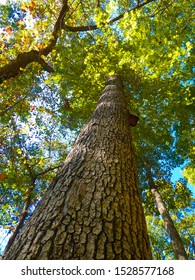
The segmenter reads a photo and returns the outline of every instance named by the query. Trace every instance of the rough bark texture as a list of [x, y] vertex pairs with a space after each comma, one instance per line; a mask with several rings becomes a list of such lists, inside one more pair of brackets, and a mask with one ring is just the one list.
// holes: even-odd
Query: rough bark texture
[[153, 179], [152, 176], [151, 172], [147, 164], [146, 166], [146, 171], [149, 183], [149, 186], [156, 202], [156, 205], [160, 214], [162, 217], [166, 231], [167, 231], [172, 242], [172, 246], [177, 259], [180, 260], [188, 260], [187, 253], [186, 255], [185, 249], [183, 245], [182, 240], [177, 230], [174, 225], [174, 223], [172, 219], [167, 210], [160, 193], [159, 192]]
[[123, 92], [122, 83], [117, 75], [109, 78], [96, 108], [89, 122], [82, 131], [75, 144], [73, 149], [67, 158], [62, 169], [50, 187], [20, 234], [4, 257], [4, 259], [97, 259], [101, 260], [116, 259], [152, 259], [146, 226], [137, 179], [136, 158], [133, 150], [129, 124], [129, 114]]

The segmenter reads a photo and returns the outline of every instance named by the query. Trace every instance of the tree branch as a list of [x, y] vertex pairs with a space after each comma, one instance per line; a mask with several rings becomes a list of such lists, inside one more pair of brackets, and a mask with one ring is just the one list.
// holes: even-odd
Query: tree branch
[[16, 59], [3, 67], [0, 68], [0, 83], [4, 82], [3, 81], [16, 76], [21, 73], [25, 69], [27, 65], [33, 62], [37, 62], [42, 65], [43, 68], [49, 72], [53, 72], [53, 70], [41, 57], [39, 51], [34, 50], [30, 50], [32, 51], [22, 53], [18, 55]]
[[21, 102], [25, 100], [29, 93], [27, 93], [24, 97], [18, 100], [11, 105], [7, 107], [3, 110], [0, 110], [0, 116], [3, 116], [5, 114], [15, 106]]
[[54, 26], [54, 28], [52, 34], [52, 39], [50, 41], [49, 45], [45, 48], [44, 48], [40, 51], [40, 55], [42, 55], [47, 56], [53, 49], [56, 44], [58, 37], [63, 25], [63, 21], [65, 16], [69, 9], [68, 5], [67, 4], [68, 0], [65, 0], [64, 2], [58, 18]]
[[43, 55], [46, 56], [51, 52], [56, 44], [59, 34], [59, 32], [62, 28], [62, 23], [66, 14], [68, 10], [68, 6], [67, 4], [68, 0], [65, 0], [64, 2], [58, 18], [54, 26], [54, 28], [52, 34], [52, 38], [49, 43], [48, 46], [39, 51], [35, 50], [32, 50], [28, 52], [20, 53], [15, 60], [12, 61], [8, 64], [0, 68], [0, 84], [4, 81], [14, 77], [21, 73], [26, 67], [29, 64], [33, 62], [38, 62], [42, 67], [45, 71], [50, 72], [48, 73], [54, 72], [53, 68], [48, 65], [41, 56]]
[[63, 166], [62, 164], [52, 167], [49, 167], [44, 170], [40, 172], [35, 175], [36, 179], [40, 176], [50, 171], [52, 171]]
[[[37, 51], [38, 50], [33, 50], [19, 54], [16, 59], [12, 61], [8, 64], [0, 68], [0, 85], [4, 81], [14, 77], [21, 73], [25, 69], [27, 65], [33, 62], [38, 62], [42, 67], [46, 71], [50, 73], [55, 71], [43, 60], [42, 55], [46, 56], [52, 51], [56, 44], [59, 36], [59, 32], [63, 29], [68, 30], [66, 31], [76, 32], [89, 31], [98, 29], [97, 25], [85, 26], [68, 26], [63, 23], [65, 16], [69, 9], [67, 4], [68, 0], [64, 0], [63, 5], [57, 20], [54, 26], [53, 32], [52, 33], [52, 37], [49, 42], [48, 46], [47, 46], [41, 50]], [[133, 8], [127, 12], [133, 11], [142, 7], [156, 0], [148, 0], [143, 3], [139, 3]], [[124, 17], [125, 13], [122, 14], [110, 20], [107, 24], [112, 24], [117, 21]]]
[[[74, 26], [76, 27], [70, 26], [66, 26], [68, 25], [63, 24], [63, 29], [64, 29], [68, 31], [75, 32], [79, 32], [79, 31], [81, 32], [94, 30], [98, 29], [97, 25], [80, 26]], [[128, 11], [127, 12], [135, 11], [135, 10], [139, 9], [144, 6], [150, 3], [156, 1], [154, 0], [148, 0], [145, 2], [140, 4], [139, 2], [134, 8], [133, 8]], [[108, 25], [110, 25], [119, 20], [123, 18], [126, 12], [123, 12], [125, 13], [123, 13], [116, 17], [112, 19], [108, 22]]]

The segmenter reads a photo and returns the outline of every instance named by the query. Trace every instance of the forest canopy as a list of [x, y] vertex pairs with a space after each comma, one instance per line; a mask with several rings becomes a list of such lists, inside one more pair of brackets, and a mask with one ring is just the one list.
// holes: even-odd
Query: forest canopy
[[[155, 259], [174, 259], [174, 253], [149, 187], [145, 166], [146, 159], [151, 171], [151, 175], [157, 186], [180, 234], [189, 257], [194, 259], [195, 249], [194, 229], [195, 225], [194, 210], [195, 203], [192, 192], [187, 188], [187, 182], [195, 185], [195, 122], [195, 92], [194, 88], [195, 62], [194, 36], [195, 32], [194, 1], [148, 0], [143, 1], [117, 0], [104, 1], [98, 0], [62, 0], [33, 0], [7, 0], [4, 4], [0, 4], [0, 120], [1, 124], [0, 143], [0, 230], [9, 234], [18, 227], [18, 231], [32, 213], [67, 156], [80, 130], [88, 120], [96, 106], [107, 77], [118, 71], [122, 78], [129, 109], [139, 114], [139, 123], [132, 131], [138, 162], [139, 181], [153, 252]], [[175, 182], [170, 181], [174, 168], [182, 166], [185, 178]]]

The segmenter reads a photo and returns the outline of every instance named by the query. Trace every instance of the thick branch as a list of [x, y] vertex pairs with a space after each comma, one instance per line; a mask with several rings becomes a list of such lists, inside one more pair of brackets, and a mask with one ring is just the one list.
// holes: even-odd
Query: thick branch
[[[85, 26], [80, 26], [76, 27], [68, 26], [63, 23], [64, 19], [65, 16], [69, 9], [67, 4], [68, 0], [64, 0], [64, 2], [58, 18], [54, 26], [54, 28], [52, 34], [52, 38], [49, 43], [48, 46], [39, 51], [35, 50], [33, 50], [19, 54], [17, 58], [13, 61], [3, 67], [0, 68], [0, 84], [4, 81], [14, 77], [21, 73], [26, 67], [29, 64], [33, 62], [37, 62], [41, 65], [44, 70], [50, 73], [55, 71], [41, 58], [42, 55], [46, 56], [52, 51], [56, 44], [58, 39], [60, 30], [63, 29], [73, 32], [89, 31], [98, 29], [97, 25]], [[138, 3], [135, 7], [129, 10], [129, 12], [134, 10], [139, 9], [144, 6], [151, 2], [153, 2], [156, 0], [147, 0], [147, 1], [141, 4]], [[111, 24], [123, 18], [125, 14], [126, 13], [122, 13], [122, 14], [112, 19], [107, 24]]]
[[65, 0], [58, 18], [55, 24], [52, 34], [52, 38], [49, 43], [48, 46], [39, 51], [35, 50], [33, 50], [19, 54], [16, 59], [3, 67], [0, 68], [0, 84], [5, 80], [7, 80], [16, 76], [22, 72], [26, 67], [29, 64], [33, 62], [38, 62], [42, 67], [45, 71], [50, 72], [48, 73], [54, 72], [53, 68], [48, 65], [41, 56], [43, 55], [47, 56], [53, 49], [57, 41], [59, 35], [59, 31], [60, 31], [62, 27], [62, 23], [66, 14], [68, 10], [67, 1], [69, 0]]
[[65, 0], [61, 10], [58, 18], [55, 24], [54, 29], [52, 33], [52, 39], [50, 41], [49, 45], [45, 48], [41, 50], [40, 54], [43, 55], [47, 56], [53, 49], [56, 44], [59, 34], [60, 30], [62, 29], [63, 23], [64, 18], [69, 9], [67, 4], [68, 0]]
[[35, 50], [30, 50], [32, 51], [22, 53], [18, 55], [16, 59], [3, 67], [0, 68], [0, 83], [4, 82], [3, 81], [16, 76], [19, 74], [25, 69], [27, 65], [33, 62], [37, 62], [42, 65], [43, 69], [49, 72], [53, 72], [53, 69], [40, 57], [40, 53], [39, 52]]

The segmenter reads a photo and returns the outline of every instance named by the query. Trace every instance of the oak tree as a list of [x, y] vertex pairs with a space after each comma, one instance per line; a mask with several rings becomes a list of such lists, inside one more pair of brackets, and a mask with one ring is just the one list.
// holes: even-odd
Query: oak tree
[[194, 40], [194, 26], [193, 1], [129, 1], [125, 0], [113, 1], [43, 1], [10, 1], [1, 6], [0, 79], [1, 104], [0, 108], [1, 122], [0, 150], [1, 154], [0, 188], [1, 202], [0, 220], [2, 228], [13, 232], [7, 248], [13, 245], [24, 224], [34, 210], [52, 181], [70, 150], [75, 138], [94, 110], [104, 86], [105, 78], [112, 75], [116, 69], [120, 72], [123, 82], [127, 109], [140, 114], [139, 124], [131, 130], [138, 161], [139, 184], [141, 189], [154, 257], [159, 250], [161, 259], [165, 251], [165, 258], [174, 257], [169, 245], [169, 238], [164, 234], [160, 220], [150, 196], [145, 172], [143, 168], [143, 155], [148, 159], [154, 182], [167, 182], [160, 191], [164, 198], [190, 258], [193, 257], [193, 229], [184, 225], [195, 222], [191, 213], [193, 206], [193, 199], [185, 184], [170, 184], [171, 174], [174, 167], [187, 164], [185, 175], [193, 182], [192, 172], [194, 164]]

